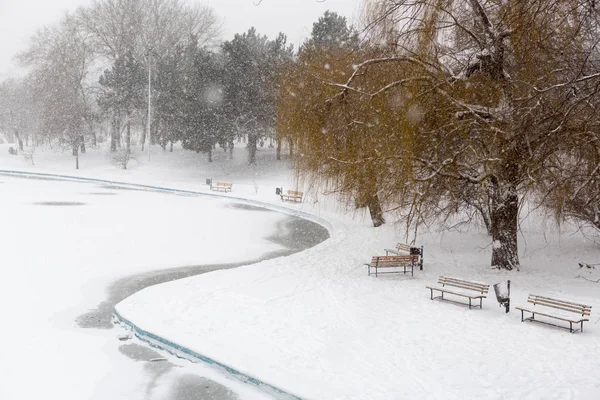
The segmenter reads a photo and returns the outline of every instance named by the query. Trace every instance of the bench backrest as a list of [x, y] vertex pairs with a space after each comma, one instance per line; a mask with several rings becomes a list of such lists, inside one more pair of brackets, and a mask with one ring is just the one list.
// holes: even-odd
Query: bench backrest
[[218, 186], [231, 187], [232, 185], [232, 183], [226, 182], [216, 182], [216, 184], [214, 185]]
[[297, 196], [301, 197], [303, 194], [304, 193], [300, 191], [288, 190], [287, 189], [287, 194], [291, 196]]
[[437, 284], [444, 286], [451, 286], [463, 289], [473, 290], [484, 294], [488, 293], [489, 289], [489, 284], [464, 280], [457, 278], [440, 276]]
[[396, 255], [392, 256], [372, 256], [372, 265], [382, 265], [386, 264], [405, 263], [416, 263], [418, 260], [418, 256], [412, 255]]
[[396, 247], [396, 249], [400, 251], [404, 251], [412, 255], [422, 255], [422, 248], [420, 248], [406, 244], [402, 243], [397, 243], [395, 247]]
[[590, 306], [552, 298], [530, 294], [528, 298], [528, 302], [536, 305], [540, 305], [557, 309], [565, 311], [572, 312], [579, 314], [583, 316], [590, 316], [592, 307]]

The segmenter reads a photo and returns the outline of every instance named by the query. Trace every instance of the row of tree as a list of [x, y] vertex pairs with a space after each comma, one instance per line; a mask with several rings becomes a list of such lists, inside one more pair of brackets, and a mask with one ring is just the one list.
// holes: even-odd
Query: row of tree
[[3, 118], [4, 125], [20, 129], [40, 143], [59, 144], [71, 147], [77, 160], [83, 141], [97, 142], [99, 127], [109, 127], [111, 152], [123, 152], [123, 167], [131, 150], [132, 126], [144, 146], [148, 130], [153, 144], [158, 143], [164, 148], [180, 140], [185, 148], [211, 155], [216, 143], [232, 151], [234, 138], [242, 135], [248, 138], [249, 162], [254, 163], [257, 144], [261, 138], [275, 136], [279, 78], [283, 69], [292, 60], [293, 50], [282, 33], [272, 41], [252, 29], [218, 45], [219, 21], [210, 8], [189, 6], [183, 0], [96, 0], [92, 4], [64, 17], [58, 24], [41, 29], [32, 39], [29, 48], [18, 56], [18, 60], [30, 70], [25, 80], [4, 82], [0, 91], [33, 94], [4, 105], [2, 115], [12, 112], [18, 119]]

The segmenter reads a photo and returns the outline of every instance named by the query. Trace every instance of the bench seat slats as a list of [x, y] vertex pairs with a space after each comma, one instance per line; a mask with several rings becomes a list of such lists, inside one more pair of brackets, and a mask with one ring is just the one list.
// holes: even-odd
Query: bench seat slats
[[397, 268], [397, 271], [391, 271], [385, 273], [405, 273], [410, 272], [412, 276], [414, 273], [414, 267], [416, 266], [418, 258], [417, 256], [403, 255], [398, 256], [373, 256], [371, 262], [364, 265], [368, 266], [368, 275], [371, 276], [371, 268], [375, 268], [375, 276], [378, 277], [378, 268]]
[[460, 278], [447, 276], [440, 276], [440, 279], [444, 279], [453, 281], [462, 282], [468, 283], [474, 285], [478, 285], [488, 287], [490, 285], [484, 282], [478, 281], [465, 280]]
[[472, 290], [483, 291], [487, 292], [489, 288], [479, 285], [464, 284], [460, 282], [454, 282], [443, 280], [439, 280], [438, 283], [440, 285], [444, 285], [460, 287], [464, 289], [468, 289]]
[[[591, 306], [559, 299], [550, 298], [550, 297], [529, 294], [527, 302], [532, 304], [532, 306], [516, 307], [516, 309], [521, 311], [521, 316], [522, 322], [527, 321], [540, 322], [568, 329], [572, 333], [579, 329], [573, 329], [573, 324], [580, 324], [579, 331], [583, 331], [583, 322], [589, 321], [588, 317], [591, 315]], [[569, 327], [549, 323], [535, 318], [538, 315], [562, 321], [569, 322]], [[525, 318], [524, 312], [530, 313], [532, 317]]]
[[383, 262], [416, 262], [419, 258], [414, 256], [398, 255], [400, 256], [376, 256], [372, 257], [372, 263]]
[[554, 302], [567, 304], [580, 307], [583, 308], [587, 308], [591, 309], [592, 307], [588, 305], [581, 304], [568, 301], [564, 300], [556, 299], [542, 296], [529, 294], [529, 298], [535, 298], [549, 301], [550, 302]]
[[489, 290], [489, 285], [472, 282], [461, 280], [454, 278], [450, 278], [440, 277], [437, 284], [444, 286], [450, 286], [459, 287], [463, 289], [473, 290], [487, 293]]
[[214, 191], [222, 191], [227, 192], [232, 190], [232, 183], [228, 182], [217, 182], [213, 185], [211, 185], [210, 189]]
[[560, 304], [556, 303], [547, 302], [541, 301], [536, 301], [528, 300], [528, 302], [534, 304], [532, 305], [537, 305], [555, 308], [555, 309], [560, 310], [577, 313], [578, 314], [586, 315], [590, 315], [591, 311], [591, 310], [579, 307], [579, 308], [564, 306]]
[[462, 292], [454, 290], [450, 290], [446, 287], [425, 286], [427, 287], [426, 288], [444, 292], [464, 297], [473, 298], [473, 299], [480, 298], [487, 298], [487, 296], [483, 294], [476, 294], [464, 292]]
[[405, 244], [401, 243], [397, 243], [396, 245], [396, 249], [400, 251], [404, 251], [409, 252], [412, 246]]
[[[431, 292], [431, 299], [439, 298], [443, 300], [446, 300], [443, 295], [447, 293], [467, 298], [469, 299], [469, 309], [473, 306], [471, 302], [472, 299], [479, 299], [479, 305], [473, 305], [482, 308], [482, 299], [486, 298], [489, 290], [489, 285], [479, 282], [463, 280], [459, 278], [440, 276], [438, 280], [438, 286], [426, 286]], [[434, 298], [433, 291], [437, 291], [442, 292], [440, 296]]]
[[555, 307], [570, 311], [584, 313], [591, 313], [591, 306], [587, 306], [562, 300], [557, 300], [539, 296], [535, 296], [529, 295], [528, 302], [535, 304], [546, 305], [551, 307]]
[[281, 200], [296, 201], [302, 202], [303, 192], [300, 191], [288, 190], [285, 194], [283, 193], [280, 194]]
[[553, 314], [548, 313], [547, 311], [542, 311], [534, 309], [536, 308], [530, 309], [519, 307], [514, 307], [518, 310], [529, 312], [533, 314], [538, 315], [549, 317], [561, 320], [568, 322], [577, 323], [579, 323], [583, 321], [589, 321], [589, 319], [583, 317], [579, 318], [574, 318], [570, 317], [567, 315], [561, 315], [557, 313]]

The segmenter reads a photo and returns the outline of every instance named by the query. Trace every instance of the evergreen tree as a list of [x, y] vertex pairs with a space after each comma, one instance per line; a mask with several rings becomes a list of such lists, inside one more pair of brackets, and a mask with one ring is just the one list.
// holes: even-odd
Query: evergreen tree
[[[105, 70], [104, 74], [99, 78], [99, 83], [103, 90], [102, 94], [99, 98], [98, 102], [102, 109], [113, 113], [114, 118], [119, 119], [123, 113], [126, 118], [126, 133], [125, 144], [127, 153], [131, 153], [131, 120], [133, 111], [144, 108], [144, 90], [147, 85], [143, 66], [134, 58], [132, 51], [127, 51], [124, 55], [117, 58], [113, 66], [110, 70]], [[119, 136], [114, 128], [111, 144], [111, 152], [116, 150], [116, 140]], [[120, 125], [120, 123], [114, 126], [113, 128]]]
[[277, 39], [271, 42], [264, 36], [258, 34], [252, 27], [248, 32], [241, 35], [236, 34], [233, 40], [223, 44], [222, 48], [226, 58], [227, 70], [226, 83], [227, 87], [226, 98], [231, 113], [231, 120], [237, 128], [240, 134], [247, 134], [248, 138], [249, 163], [254, 165], [258, 140], [263, 139], [274, 130], [276, 122], [278, 92], [279, 92], [278, 80], [283, 69], [283, 60], [290, 59], [293, 52], [291, 47], [287, 45], [285, 35], [279, 35]]

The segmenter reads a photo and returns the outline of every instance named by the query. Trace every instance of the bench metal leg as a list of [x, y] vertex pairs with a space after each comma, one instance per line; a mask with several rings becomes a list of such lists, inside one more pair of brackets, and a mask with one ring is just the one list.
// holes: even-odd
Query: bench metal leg
[[522, 309], [521, 312], [521, 322], [524, 322], [524, 313]]
[[433, 300], [433, 289], [430, 289], [431, 295], [431, 300]]
[[583, 332], [583, 321], [581, 321], [580, 332]]
[[479, 298], [480, 302], [480, 309], [482, 309], [482, 298]]
[[469, 296], [469, 309], [471, 309], [471, 299]]

